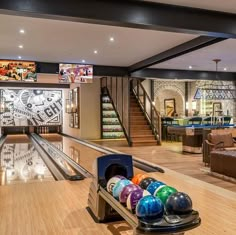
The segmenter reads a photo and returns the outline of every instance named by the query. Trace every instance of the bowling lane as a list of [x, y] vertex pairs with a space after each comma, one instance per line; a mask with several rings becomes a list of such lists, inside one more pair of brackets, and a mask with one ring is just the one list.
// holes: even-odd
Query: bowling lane
[[28, 183], [46, 181], [54, 181], [54, 178], [47, 166], [45, 164], [40, 155], [37, 151], [34, 146], [26, 135], [8, 135], [0, 151], [1, 160], [0, 164], [2, 169], [6, 169], [6, 184], [11, 185], [11, 184]]
[[[84, 145], [77, 142], [67, 137], [62, 136], [58, 134], [42, 134], [40, 135], [59, 149], [84, 168], [91, 173], [93, 173], [93, 165], [96, 158], [101, 156], [105, 154], [106, 153], [96, 150]], [[139, 170], [141, 169], [134, 168], [134, 174], [141, 173], [145, 172], [141, 170]]]

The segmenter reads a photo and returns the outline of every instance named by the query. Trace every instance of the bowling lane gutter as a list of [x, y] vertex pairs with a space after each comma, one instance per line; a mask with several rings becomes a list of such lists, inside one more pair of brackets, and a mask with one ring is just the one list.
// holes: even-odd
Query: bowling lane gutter
[[55, 179], [58, 180], [63, 180], [66, 178], [63, 175], [58, 169], [52, 161], [49, 156], [46, 152], [38, 143], [35, 139], [30, 136], [28, 136], [28, 137], [34, 146], [37, 151], [40, 155], [40, 156], [43, 160], [52, 174]]
[[[79, 143], [103, 153], [108, 154], [124, 154], [124, 153], [111, 149], [107, 147], [101, 146], [94, 143], [92, 143], [88, 141], [79, 139], [63, 133], [61, 133], [62, 136], [73, 140], [78, 143]], [[165, 171], [159, 166], [153, 163], [150, 163], [144, 160], [141, 160], [133, 156], [132, 155], [133, 163], [134, 167], [135, 167], [146, 172], [156, 172], [165, 173]]]
[[[48, 141], [44, 139], [44, 138], [40, 136], [35, 134], [32, 134], [30, 135], [34, 137], [32, 138], [38, 139], [48, 146], [50, 149], [64, 160], [73, 168], [77, 171], [79, 175], [86, 178], [91, 178], [92, 176], [93, 175], [84, 168], [80, 165], [78, 164], [74, 161], [68, 156], [63, 152], [58, 149], [52, 144]], [[80, 177], [78, 179], [78, 175], [74, 175], [70, 176], [69, 174], [68, 180], [74, 180], [83, 179]]]

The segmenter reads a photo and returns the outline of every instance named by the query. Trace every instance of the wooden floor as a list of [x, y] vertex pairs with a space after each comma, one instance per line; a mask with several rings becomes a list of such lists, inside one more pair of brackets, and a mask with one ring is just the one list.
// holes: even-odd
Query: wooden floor
[[235, 192], [236, 192], [236, 183], [230, 182], [210, 175], [206, 172], [210, 169], [205, 167], [202, 161], [202, 154], [182, 154], [182, 142], [163, 142], [161, 146], [132, 147], [128, 147], [126, 141], [94, 141], [100, 145], [106, 146], [124, 153], [130, 154], [136, 157], [168, 168], [175, 171], [209, 183], [229, 190]]
[[[130, 235], [134, 233], [126, 222], [121, 222], [105, 224], [96, 224], [86, 209], [90, 179], [77, 182], [59, 181], [61, 182], [50, 182], [5, 186], [0, 187], [0, 234], [9, 235], [36, 235], [40, 234], [59, 235], [59, 234], [66, 235], [91, 235], [97, 234], [112, 235]], [[206, 183], [167, 169], [165, 174], [153, 172], [149, 175], [175, 187], [180, 191], [184, 191], [190, 195], [193, 201], [193, 206], [195, 210], [199, 211], [202, 221], [201, 226], [186, 233], [190, 235], [235, 235], [236, 227], [236, 193]]]
[[[0, 187], [0, 234], [7, 235], [55, 235], [59, 234], [78, 235], [102, 234], [107, 235], [129, 235], [133, 234], [132, 228], [125, 222], [120, 222], [104, 224], [96, 224], [86, 209], [87, 203], [89, 186], [91, 181], [89, 178], [84, 180], [75, 182], [62, 181], [35, 183]], [[201, 226], [186, 233], [190, 235], [236, 235], [236, 193], [192, 177], [185, 175], [188, 171], [186, 164], [193, 169], [197, 168], [195, 162], [201, 164], [200, 156], [196, 155], [192, 156], [188, 155], [183, 156], [180, 152], [180, 145], [163, 144], [163, 146], [141, 148], [137, 147], [131, 149], [127, 147], [116, 146], [120, 151], [127, 152], [133, 151], [134, 156], [153, 162], [155, 161], [159, 162], [165, 171], [165, 173], [150, 173], [149, 175], [174, 187], [178, 190], [188, 193], [193, 201], [193, 208], [199, 212], [202, 219]], [[80, 162], [86, 164], [88, 168], [91, 163], [97, 157], [96, 153], [92, 158], [88, 156], [89, 150], [86, 154], [80, 155]], [[74, 144], [66, 141], [65, 146], [69, 147]], [[181, 162], [186, 166], [181, 168]], [[171, 164], [169, 160], [175, 161]], [[168, 169], [176, 167], [174, 170]], [[113, 147], [116, 144], [112, 143]]]

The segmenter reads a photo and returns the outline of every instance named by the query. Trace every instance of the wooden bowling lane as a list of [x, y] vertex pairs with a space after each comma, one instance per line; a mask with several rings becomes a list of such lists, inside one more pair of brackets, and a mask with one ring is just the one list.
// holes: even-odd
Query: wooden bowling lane
[[[93, 172], [93, 165], [96, 158], [101, 156], [105, 154], [94, 149], [88, 147], [77, 142], [72, 139], [56, 134], [42, 134], [41, 136], [51, 143], [55, 144], [55, 146], [61, 146], [61, 151], [62, 151], [76, 162], [86, 169], [88, 171], [91, 173]], [[139, 170], [141, 169], [134, 168], [134, 172], [135, 174], [139, 173], [143, 173], [145, 171]]]
[[1, 176], [4, 177], [2, 184], [10, 184], [8, 185], [17, 184], [28, 183], [48, 181], [54, 181], [54, 177], [46, 165], [42, 158], [40, 154], [35, 148], [31, 142], [27, 135], [7, 135], [4, 143], [0, 150], [1, 160], [1, 166], [5, 170], [1, 171]]

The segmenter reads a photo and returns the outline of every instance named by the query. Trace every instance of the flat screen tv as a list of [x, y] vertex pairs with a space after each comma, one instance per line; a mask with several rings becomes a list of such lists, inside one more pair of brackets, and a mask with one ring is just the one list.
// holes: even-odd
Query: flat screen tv
[[16, 61], [0, 60], [0, 80], [11, 81], [30, 81], [37, 82], [37, 76], [35, 62], [21, 61]]
[[78, 64], [59, 64], [59, 82], [72, 83], [92, 83], [93, 79], [93, 67], [92, 65]]

